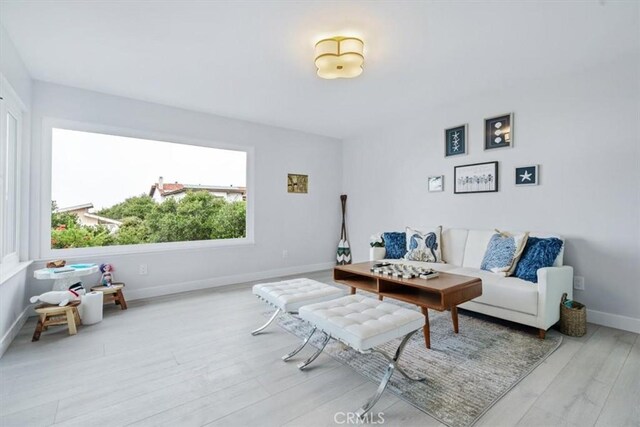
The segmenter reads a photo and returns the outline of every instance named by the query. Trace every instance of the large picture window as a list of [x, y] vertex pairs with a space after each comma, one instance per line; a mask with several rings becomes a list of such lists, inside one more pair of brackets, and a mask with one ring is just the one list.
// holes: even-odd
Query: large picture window
[[54, 128], [52, 132], [51, 159], [51, 249], [62, 249], [229, 239], [238, 239], [247, 237], [247, 152], [73, 130]]

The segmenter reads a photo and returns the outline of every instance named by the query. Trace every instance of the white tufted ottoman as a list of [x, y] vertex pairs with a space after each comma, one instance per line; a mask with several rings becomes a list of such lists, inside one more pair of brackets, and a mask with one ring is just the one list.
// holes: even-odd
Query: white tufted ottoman
[[344, 292], [338, 288], [313, 280], [304, 278], [276, 282], [257, 284], [252, 287], [253, 294], [257, 296], [276, 308], [276, 312], [272, 316], [264, 325], [252, 332], [253, 335], [257, 335], [274, 321], [282, 312], [293, 313], [297, 313], [299, 308], [303, 305], [317, 303], [337, 298], [344, 295]]
[[[375, 352], [383, 355], [390, 362], [375, 395], [367, 401], [357, 413], [361, 419], [374, 406], [384, 391], [395, 369], [409, 379], [419, 381], [425, 380], [412, 378], [404, 372], [398, 364], [398, 360], [402, 353], [406, 344], [412, 335], [423, 327], [425, 323], [425, 317], [419, 312], [359, 295], [351, 295], [329, 301], [304, 306], [299, 309], [299, 317], [315, 326], [305, 343], [309, 340], [317, 328], [325, 333], [325, 338], [317, 352], [312, 355], [309, 359], [298, 366], [302, 370], [317, 358], [331, 338], [337, 339], [364, 354]], [[404, 336], [393, 358], [373, 347]]]

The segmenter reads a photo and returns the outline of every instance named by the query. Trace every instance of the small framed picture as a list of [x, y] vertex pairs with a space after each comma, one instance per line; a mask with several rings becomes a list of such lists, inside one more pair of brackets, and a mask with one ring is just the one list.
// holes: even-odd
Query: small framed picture
[[447, 129], [445, 129], [445, 157], [467, 154], [467, 124], [462, 125]]
[[438, 176], [432, 176], [428, 177], [428, 191], [431, 192], [442, 192], [444, 189], [444, 177], [445, 176], [442, 175]]
[[523, 166], [515, 168], [515, 186], [522, 186], [539, 185], [539, 169], [538, 165], [532, 165], [530, 166]]
[[513, 113], [506, 114], [485, 119], [484, 136], [484, 149], [487, 150], [499, 148], [508, 148], [513, 147], [514, 140], [513, 135]]
[[477, 193], [494, 192], [498, 192], [498, 161], [456, 166], [454, 168], [454, 194]]
[[308, 175], [294, 174], [288, 174], [287, 185], [287, 191], [290, 193], [308, 193]]

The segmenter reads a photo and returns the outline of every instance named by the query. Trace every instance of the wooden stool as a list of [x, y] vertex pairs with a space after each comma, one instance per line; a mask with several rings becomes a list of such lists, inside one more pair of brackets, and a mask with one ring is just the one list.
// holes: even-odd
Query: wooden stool
[[68, 324], [69, 335], [75, 335], [77, 331], [76, 325], [81, 325], [81, 322], [77, 308], [81, 301], [72, 301], [67, 305], [62, 307], [55, 305], [44, 304], [37, 307], [35, 309], [39, 316], [38, 322], [32, 338], [32, 342], [38, 341], [43, 330], [47, 330], [49, 326]]
[[90, 291], [95, 291], [103, 293], [103, 304], [114, 302], [116, 305], [120, 305], [122, 310], [127, 310], [127, 304], [122, 291], [125, 285], [124, 283], [113, 283], [111, 287], [104, 286], [100, 286], [92, 287]]

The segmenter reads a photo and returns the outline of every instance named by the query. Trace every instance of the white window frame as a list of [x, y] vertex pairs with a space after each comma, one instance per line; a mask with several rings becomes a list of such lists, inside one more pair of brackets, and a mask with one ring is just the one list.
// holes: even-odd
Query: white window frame
[[[254, 245], [254, 148], [229, 144], [145, 131], [47, 117], [43, 119], [41, 156], [42, 160], [40, 190], [40, 223], [41, 245], [40, 257], [44, 259], [60, 257], [83, 257], [99, 255], [195, 250], [206, 248], [221, 248], [248, 245]], [[241, 238], [140, 244], [79, 248], [51, 249], [51, 217], [52, 145], [53, 128], [151, 140], [212, 148], [232, 150], [245, 152], [247, 156], [246, 165], [247, 184], [246, 209], [246, 237]]]
[[[3, 90], [0, 94], [3, 98], [0, 102], [0, 154], [0, 198], [0, 237], [0, 266], [3, 273], [14, 270], [18, 266], [20, 259], [22, 231], [22, 199], [21, 195], [22, 187], [22, 170], [23, 148], [24, 144], [23, 133], [26, 109], [4, 76], [0, 73], [0, 84]], [[16, 120], [16, 128], [15, 167], [13, 188], [8, 190], [14, 193], [15, 198], [14, 202], [15, 218], [12, 224], [5, 224], [5, 187], [8, 179], [4, 155], [8, 145], [6, 115], [11, 114]], [[14, 252], [5, 253], [5, 239], [7, 228], [13, 228], [15, 239]]]

